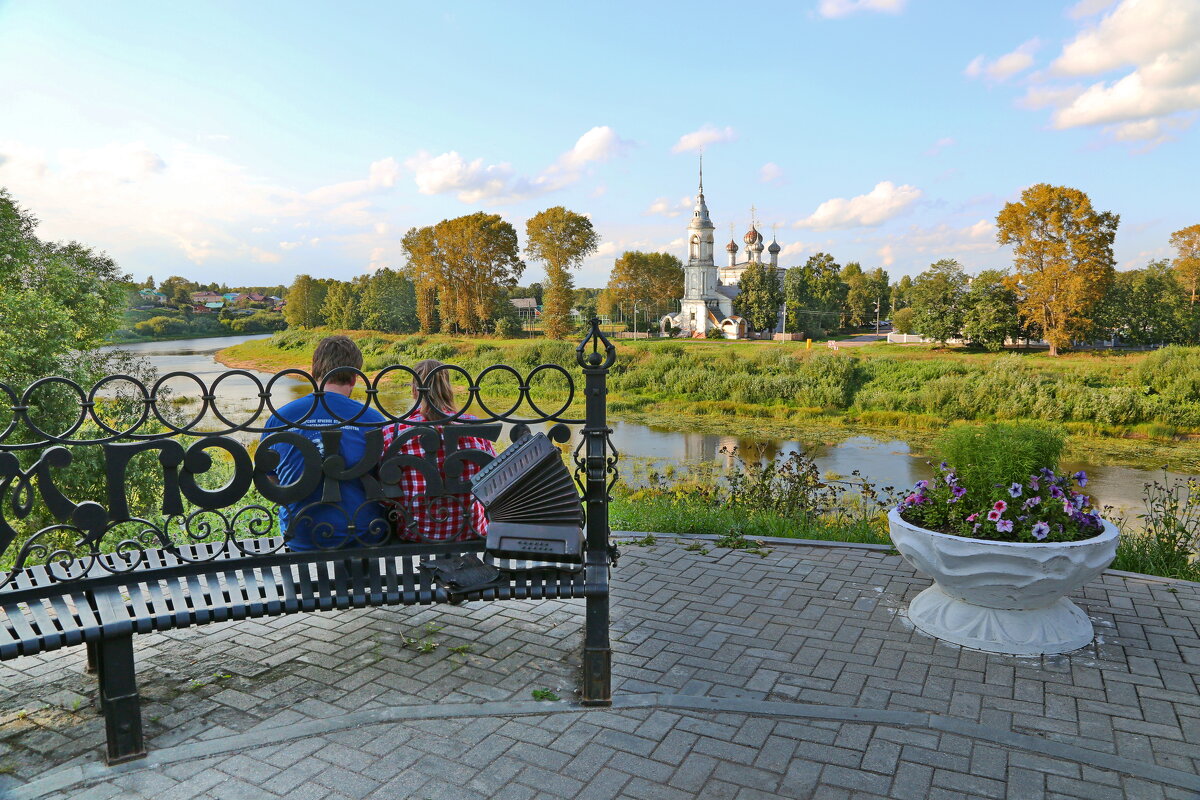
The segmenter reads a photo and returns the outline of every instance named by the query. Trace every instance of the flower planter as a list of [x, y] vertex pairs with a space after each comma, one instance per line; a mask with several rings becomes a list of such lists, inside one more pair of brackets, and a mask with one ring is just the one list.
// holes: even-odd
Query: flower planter
[[975, 539], [939, 533], [907, 523], [896, 508], [889, 513], [890, 535], [899, 553], [918, 570], [934, 579], [934, 584], [910, 601], [909, 618], [918, 629], [937, 638], [973, 649], [1015, 655], [1041, 655], [1067, 652], [1088, 645], [1094, 636], [1091, 621], [1066, 595], [1098, 576], [1115, 559], [1118, 529], [1105, 519], [1103, 531], [1093, 538], [1072, 542], [1026, 543]]

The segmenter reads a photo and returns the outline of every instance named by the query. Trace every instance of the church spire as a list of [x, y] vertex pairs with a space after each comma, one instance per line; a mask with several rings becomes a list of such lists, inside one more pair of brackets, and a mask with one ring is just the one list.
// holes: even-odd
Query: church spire
[[701, 149], [699, 160], [699, 193], [702, 197], [703, 193], [703, 154]]

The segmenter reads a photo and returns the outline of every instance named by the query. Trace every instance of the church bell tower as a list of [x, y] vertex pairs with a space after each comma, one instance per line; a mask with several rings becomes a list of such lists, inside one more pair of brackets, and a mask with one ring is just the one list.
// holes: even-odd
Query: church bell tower
[[705, 200], [703, 187], [702, 158], [701, 156], [698, 196], [687, 231], [688, 251], [688, 260], [684, 267], [684, 296], [681, 303], [681, 321], [685, 330], [704, 332], [707, 328], [707, 301], [716, 299], [717, 270], [713, 261], [714, 245], [714, 229]]

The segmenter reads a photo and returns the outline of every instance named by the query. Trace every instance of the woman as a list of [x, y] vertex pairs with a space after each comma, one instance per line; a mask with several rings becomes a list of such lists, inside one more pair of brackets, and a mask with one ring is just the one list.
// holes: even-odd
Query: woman
[[[397, 537], [405, 541], [452, 541], [486, 536], [487, 522], [483, 507], [468, 493], [441, 495], [429, 492], [428, 480], [421, 470], [413, 466], [403, 466], [398, 484], [402, 491], [402, 500], [392, 501]], [[406, 421], [385, 426], [382, 430], [384, 439], [383, 448], [387, 458], [397, 455], [406, 455], [429, 460], [419, 435], [409, 436], [394, 452], [389, 452], [392, 443], [413, 427], [432, 427], [442, 435], [448, 419], [458, 413], [454, 400], [448, 369], [439, 369], [443, 363], [432, 358], [418, 362], [413, 368], [417, 379], [412, 386], [413, 397], [419, 401], [417, 410]], [[496, 456], [491, 442], [480, 437], [464, 436], [458, 440], [458, 450], [474, 449]], [[445, 466], [446, 456], [445, 437], [441, 437], [436, 455], [436, 465], [441, 481], [446, 481]], [[476, 461], [467, 458], [462, 465], [462, 480], [470, 479], [482, 466]], [[461, 415], [455, 422], [475, 420], [470, 415]]]

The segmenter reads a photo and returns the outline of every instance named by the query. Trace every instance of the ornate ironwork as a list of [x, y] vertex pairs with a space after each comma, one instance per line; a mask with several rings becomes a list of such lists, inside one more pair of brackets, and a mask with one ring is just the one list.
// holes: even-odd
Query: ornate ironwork
[[[551, 424], [550, 436], [561, 443], [569, 440], [568, 426], [583, 427], [575, 454], [576, 476], [587, 510], [589, 549], [607, 549], [607, 500], [617, 476], [617, 456], [604, 415], [604, 377], [615, 360], [615, 348], [593, 319], [590, 333], [575, 351], [584, 376], [585, 418], [568, 416], [577, 395], [573, 374], [559, 364], [541, 364], [524, 373], [506, 364], [491, 365], [474, 376], [452, 363], [437, 368], [468, 384], [463, 408], [451, 416], [427, 422], [416, 416], [429, 387], [405, 364], [390, 365], [371, 376], [344, 367], [318, 379], [303, 370], [286, 369], [265, 380], [248, 370], [229, 370], [209, 382], [187, 372], [170, 372], [149, 385], [129, 375], [111, 375], [86, 388], [64, 378], [45, 378], [20, 391], [0, 382], [0, 440], [0, 592], [9, 587], [20, 570], [40, 564], [53, 582], [146, 569], [150, 551], [166, 551], [181, 561], [276, 554], [285, 548], [276, 507], [300, 504], [319, 490], [321, 499], [298, 510], [288, 523], [289, 532], [308, 521], [314, 549], [369, 548], [424, 541], [415, 527], [415, 514], [397, 484], [404, 469], [423, 475], [433, 515], [463, 520], [456, 539], [475, 538], [469, 480], [462, 478], [465, 463], [485, 464], [492, 457], [479, 450], [459, 446], [464, 435], [497, 441], [506, 422], [514, 440], [534, 425]], [[365, 387], [366, 405], [345, 419], [327, 402], [329, 381], [348, 371]], [[86, 497], [72, 497], [65, 475], [81, 468], [80, 462], [102, 461], [103, 488]], [[299, 478], [282, 486], [272, 476], [281, 459], [272, 445], [291, 445], [304, 459]], [[289, 378], [310, 387], [305, 412], [285, 420], [278, 401]], [[338, 453], [339, 436], [350, 425], [364, 430], [367, 446], [361, 462], [347, 465]], [[250, 409], [234, 412], [222, 403], [222, 387], [235, 380], [249, 381], [257, 396]], [[130, 470], [146, 470], [146, 459], [155, 459], [152, 507], [131, 497]], [[516, 401], [500, 411], [485, 399], [486, 382], [501, 377], [515, 382]], [[42, 417], [49, 393], [66, 394], [73, 408], [54, 430]], [[342, 507], [339, 486], [350, 480], [361, 481], [366, 499], [352, 511]], [[414, 387], [416, 398], [396, 404], [389, 388], [398, 377]], [[400, 444], [416, 439], [422, 444], [420, 457], [400, 452]], [[393, 425], [394, 443], [384, 452], [382, 429]], [[552, 380], [557, 386], [553, 399], [542, 398], [540, 389]], [[180, 382], [196, 385], [184, 396], [167, 388]], [[369, 421], [367, 408], [379, 412], [384, 421]], [[334, 422], [312, 424], [314, 414]], [[438, 450], [443, 451], [445, 468], [439, 469]]]

